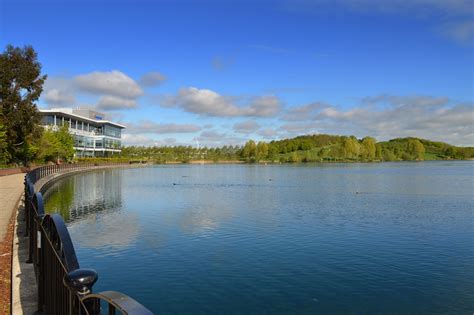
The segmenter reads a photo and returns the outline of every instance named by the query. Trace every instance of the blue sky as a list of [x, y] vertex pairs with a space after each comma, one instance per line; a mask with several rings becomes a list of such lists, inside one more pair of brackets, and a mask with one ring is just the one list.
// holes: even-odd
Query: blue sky
[[106, 112], [110, 118], [121, 122], [129, 127], [124, 134], [124, 143], [144, 145], [200, 144], [205, 145], [241, 144], [250, 138], [267, 141], [311, 133], [353, 134], [359, 137], [371, 135], [380, 140], [408, 136], [416, 136], [463, 145], [474, 145], [474, 3], [468, 0], [378, 0], [207, 1], [22, 1], [0, 0], [0, 45], [32, 45], [37, 51], [44, 71], [49, 77], [39, 103], [39, 107], [91, 107]]

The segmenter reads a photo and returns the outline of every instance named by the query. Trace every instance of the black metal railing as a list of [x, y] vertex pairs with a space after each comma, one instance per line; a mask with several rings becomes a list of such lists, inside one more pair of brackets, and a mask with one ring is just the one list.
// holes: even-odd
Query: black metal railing
[[118, 166], [123, 166], [128, 165], [133, 163], [131, 162], [110, 162], [85, 163], [58, 164], [44, 166], [35, 168], [28, 172], [28, 175], [34, 184], [35, 183], [42, 178], [56, 173], [60, 173], [84, 169], [89, 169], [97, 167]]
[[109, 315], [118, 312], [122, 314], [135, 314], [139, 315], [152, 314], [147, 308], [128, 296], [118, 292], [108, 291], [94, 294], [92, 288], [98, 278], [97, 272], [92, 269], [81, 269], [75, 253], [74, 247], [67, 228], [62, 217], [58, 214], [45, 214], [43, 202], [42, 193], [35, 191], [35, 184], [41, 179], [52, 174], [72, 170], [91, 168], [99, 165], [87, 164], [66, 164], [40, 167], [28, 172], [25, 178], [25, 205], [26, 235], [29, 239], [29, 249], [28, 262], [33, 264], [38, 288], [38, 313], [45, 314], [87, 314], [94, 315], [103, 314], [106, 310]]

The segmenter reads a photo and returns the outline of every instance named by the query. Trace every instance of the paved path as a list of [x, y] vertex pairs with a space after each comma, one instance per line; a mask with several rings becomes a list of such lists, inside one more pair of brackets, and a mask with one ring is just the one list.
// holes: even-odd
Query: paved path
[[24, 190], [24, 178], [25, 174], [13, 174], [15, 175], [0, 176], [0, 313], [9, 314], [10, 312], [10, 307], [12, 271], [12, 248], [13, 226], [9, 223], [13, 223], [12, 219], [18, 208], [20, 199]]
[[5, 176], [0, 176], [0, 242], [4, 237], [11, 217], [13, 212], [17, 210], [17, 205], [24, 190], [24, 182], [25, 174], [17, 174]]

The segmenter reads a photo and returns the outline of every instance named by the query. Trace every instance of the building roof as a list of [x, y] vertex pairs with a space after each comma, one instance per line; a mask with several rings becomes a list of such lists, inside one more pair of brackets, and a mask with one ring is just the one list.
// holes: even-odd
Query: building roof
[[51, 109], [39, 109], [39, 112], [43, 114], [59, 114], [65, 116], [90, 122], [97, 124], [108, 124], [125, 130], [126, 126], [107, 120], [99, 120], [83, 116], [73, 112], [75, 111], [71, 108], [53, 108]]

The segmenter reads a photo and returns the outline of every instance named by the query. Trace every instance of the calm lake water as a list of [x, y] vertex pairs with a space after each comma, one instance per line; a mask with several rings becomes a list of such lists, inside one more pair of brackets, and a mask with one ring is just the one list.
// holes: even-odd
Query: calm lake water
[[362, 314], [375, 313], [472, 314], [474, 310], [474, 162], [425, 162], [417, 163], [292, 165], [184, 165], [98, 171], [72, 176], [57, 182], [45, 196], [47, 210], [60, 212], [67, 221], [81, 267], [96, 269], [100, 276], [94, 290], [116, 290], [130, 295], [156, 313], [192, 314], [308, 314], [323, 313]]

